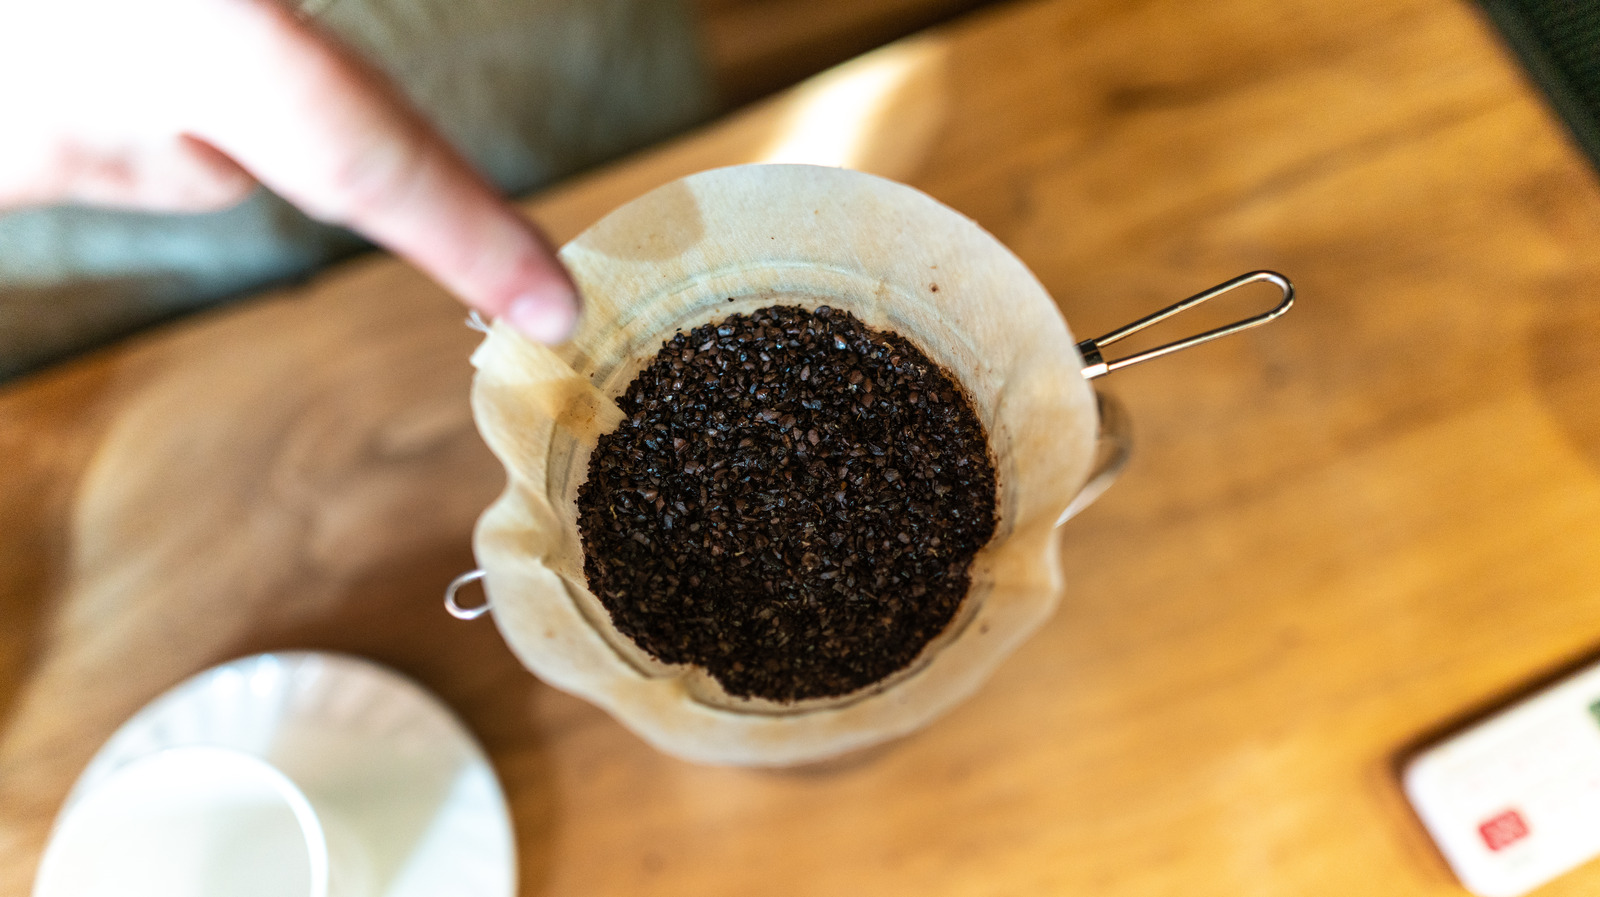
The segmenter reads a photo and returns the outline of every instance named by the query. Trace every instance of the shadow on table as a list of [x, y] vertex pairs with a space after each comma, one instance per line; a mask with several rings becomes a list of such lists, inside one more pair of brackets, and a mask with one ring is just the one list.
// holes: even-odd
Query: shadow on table
[[1587, 284], [1573, 284], [1573, 289], [1556, 300], [1541, 304], [1546, 316], [1531, 328], [1526, 351], [1534, 383], [1544, 405], [1572, 446], [1592, 469], [1600, 471], [1600, 382], [1600, 309], [1589, 302], [1570, 300], [1587, 290]]

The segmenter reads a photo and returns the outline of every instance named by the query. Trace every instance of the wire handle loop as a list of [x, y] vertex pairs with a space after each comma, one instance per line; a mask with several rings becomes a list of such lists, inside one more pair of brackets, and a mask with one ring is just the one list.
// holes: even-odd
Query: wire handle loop
[[471, 607], [463, 607], [458, 601], [458, 592], [464, 585], [481, 580], [486, 576], [484, 569], [477, 569], [462, 574], [454, 579], [446, 588], [444, 602], [447, 612], [457, 619], [467, 621], [475, 620], [490, 611], [490, 604], [487, 599], [481, 604]]
[[[1115, 371], [1261, 325], [1281, 316], [1293, 305], [1295, 293], [1292, 283], [1284, 276], [1273, 271], [1261, 270], [1239, 276], [1131, 323], [1098, 338], [1085, 340], [1078, 344], [1078, 349], [1084, 360], [1083, 376], [1087, 379], [1094, 379]], [[1272, 309], [1236, 322], [1120, 359], [1105, 361], [1102, 350], [1107, 346], [1209, 300], [1249, 284], [1262, 281], [1269, 282], [1278, 287], [1282, 295], [1281, 302]]]

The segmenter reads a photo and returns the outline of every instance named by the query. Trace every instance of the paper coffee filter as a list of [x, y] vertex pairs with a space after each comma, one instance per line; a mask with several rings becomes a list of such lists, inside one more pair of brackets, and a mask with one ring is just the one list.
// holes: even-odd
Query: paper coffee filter
[[[521, 661], [541, 679], [600, 705], [660, 750], [686, 759], [717, 764], [786, 765], [819, 760], [906, 734], [971, 694], [1007, 654], [1050, 615], [1063, 591], [1053, 526], [1090, 474], [1098, 417], [1074, 341], [1049, 295], [1019, 260], [973, 222], [912, 188], [855, 171], [786, 165], [737, 167], [704, 172], [660, 188], [616, 210], [560, 251], [584, 297], [585, 313], [576, 337], [556, 350], [538, 346], [497, 323], [474, 355], [473, 412], [485, 440], [507, 469], [508, 488], [480, 519], [473, 542], [497, 625]], [[912, 340], [962, 385], [988, 434], [998, 482], [997, 533], [974, 560], [971, 589], [954, 622], [908, 669], [853, 695], [788, 704], [732, 698], [700, 669], [660, 664], [613, 628], [606, 610], [586, 587], [575, 500], [597, 439], [622, 419], [613, 401], [675, 332], [773, 304], [830, 305]]]

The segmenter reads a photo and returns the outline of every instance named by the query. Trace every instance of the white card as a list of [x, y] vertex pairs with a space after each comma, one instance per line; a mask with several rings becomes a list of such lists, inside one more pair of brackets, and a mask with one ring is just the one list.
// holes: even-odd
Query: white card
[[1402, 779], [1409, 799], [1463, 885], [1483, 897], [1517, 897], [1600, 854], [1600, 667], [1598, 663], [1421, 752], [1408, 763]]

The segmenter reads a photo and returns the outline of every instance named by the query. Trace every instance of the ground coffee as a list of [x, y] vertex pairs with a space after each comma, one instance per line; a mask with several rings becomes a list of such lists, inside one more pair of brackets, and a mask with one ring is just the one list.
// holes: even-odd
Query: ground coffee
[[852, 693], [907, 666], [950, 622], [968, 589], [970, 561], [995, 530], [996, 483], [983, 429], [961, 389], [921, 351], [897, 334], [879, 332], [839, 309], [774, 306], [674, 335], [617, 402], [628, 417], [598, 441], [577, 501], [588, 583], [620, 631], [661, 661], [702, 666], [732, 695], [787, 701]]

